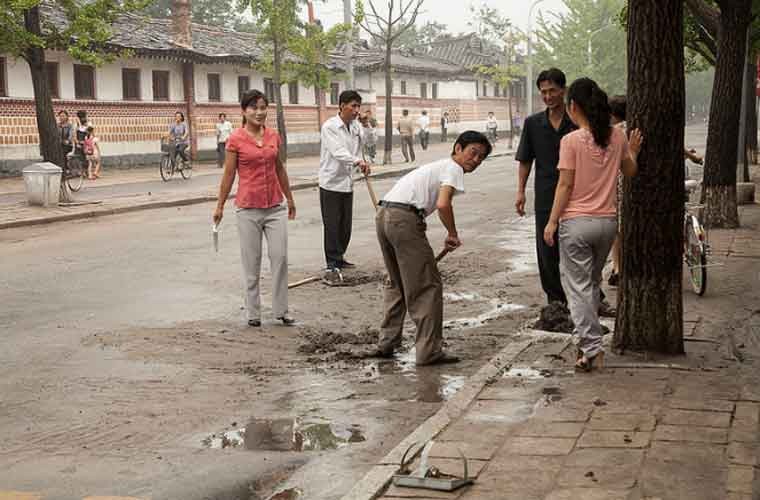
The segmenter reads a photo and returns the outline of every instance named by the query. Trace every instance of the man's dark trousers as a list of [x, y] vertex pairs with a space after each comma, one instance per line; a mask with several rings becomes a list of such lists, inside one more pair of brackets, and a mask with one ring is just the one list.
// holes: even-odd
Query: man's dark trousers
[[353, 193], [331, 191], [320, 188], [320, 202], [324, 231], [324, 248], [327, 268], [341, 268], [344, 261], [344, 254], [349, 244], [351, 236], [352, 224]]
[[559, 241], [557, 235], [555, 235], [555, 244], [552, 248], [546, 244], [543, 237], [545, 228], [550, 218], [550, 211], [537, 211], [535, 212], [536, 232], [536, 245], [539, 270], [542, 287], [547, 296], [547, 300], [549, 303], [557, 301], [567, 304], [567, 300], [561, 284], [559, 265], [560, 258], [559, 253]]

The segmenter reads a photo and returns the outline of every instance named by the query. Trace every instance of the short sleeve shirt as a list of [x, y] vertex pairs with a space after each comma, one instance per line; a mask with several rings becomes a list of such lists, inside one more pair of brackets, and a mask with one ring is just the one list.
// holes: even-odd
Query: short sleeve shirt
[[629, 157], [628, 141], [623, 130], [618, 127], [613, 127], [608, 145], [604, 149], [596, 144], [591, 131], [584, 129], [577, 130], [564, 137], [561, 142], [558, 170], [571, 170], [575, 171], [573, 188], [566, 208], [559, 218], [563, 220], [583, 216], [615, 216], [617, 203], [617, 179], [622, 160]]
[[548, 109], [528, 117], [525, 122], [516, 156], [516, 160], [520, 162], [535, 162], [534, 171], [535, 210], [541, 212], [551, 211], [554, 199], [554, 195], [559, 176], [557, 166], [559, 159], [560, 141], [564, 136], [577, 129], [566, 113], [558, 129], [553, 128], [549, 119]]
[[181, 139], [185, 134], [187, 130], [187, 125], [183, 122], [175, 123], [170, 126], [170, 134], [172, 138], [179, 144], [186, 144], [188, 140], [187, 138]]
[[239, 179], [235, 203], [238, 208], [270, 208], [281, 204], [284, 198], [276, 171], [276, 158], [279, 153], [280, 137], [276, 132], [268, 128], [264, 129], [261, 145], [242, 127], [233, 131], [226, 143], [226, 150], [237, 154], [237, 171]]
[[436, 209], [437, 201], [441, 186], [450, 186], [454, 188], [454, 195], [464, 193], [464, 169], [451, 158], [446, 158], [441, 160], [422, 166], [405, 175], [394, 186], [382, 199], [385, 201], [408, 204], [423, 210], [426, 216], [432, 214]]

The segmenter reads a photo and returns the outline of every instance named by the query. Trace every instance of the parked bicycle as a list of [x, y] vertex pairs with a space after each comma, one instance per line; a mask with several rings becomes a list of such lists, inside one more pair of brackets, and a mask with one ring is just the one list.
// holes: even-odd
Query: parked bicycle
[[702, 209], [703, 205], [689, 204], [690, 194], [699, 186], [699, 182], [695, 180], [685, 180], [685, 187], [684, 243], [684, 260], [694, 292], [700, 296], [705, 294], [707, 283], [707, 277], [708, 257], [710, 250], [708, 235], [697, 215], [691, 211]]
[[163, 139], [161, 142], [162, 157], [160, 163], [160, 174], [163, 181], [169, 181], [174, 175], [178, 171], [184, 179], [189, 179], [192, 174], [192, 166], [190, 160], [184, 160], [177, 150], [177, 143], [170, 140]]
[[72, 192], [78, 192], [84, 184], [84, 181], [87, 176], [87, 162], [76, 150], [67, 154], [62, 174], [64, 180]]

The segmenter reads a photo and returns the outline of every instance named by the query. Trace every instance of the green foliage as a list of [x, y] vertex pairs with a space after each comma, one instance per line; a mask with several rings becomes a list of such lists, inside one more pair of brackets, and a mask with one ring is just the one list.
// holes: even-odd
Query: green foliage
[[24, 11], [40, 6], [41, 0], [0, 0], [0, 20], [4, 28], [0, 33], [0, 52], [23, 58], [26, 50], [33, 47], [64, 50], [75, 59], [88, 64], [99, 65], [112, 60], [124, 53], [116, 53], [107, 47], [112, 34], [111, 28], [114, 21], [123, 13], [136, 11], [145, 7], [145, 2], [141, 0], [56, 0], [51, 4], [62, 11], [66, 20], [65, 26], [61, 27], [47, 23], [43, 24], [43, 35], [36, 35], [27, 31], [24, 22]]
[[503, 88], [509, 88], [511, 84], [525, 75], [525, 69], [521, 61], [520, 48], [526, 40], [525, 35], [507, 18], [502, 16], [498, 10], [483, 4], [478, 7], [473, 6], [470, 11], [474, 18], [467, 24], [477, 31], [477, 33], [486, 46], [486, 50], [497, 56], [500, 61], [499, 65], [484, 65], [473, 68], [476, 72], [486, 77]]
[[[450, 37], [447, 26], [444, 24], [433, 21], [430, 21], [420, 27], [413, 25], [406, 30], [400, 33], [395, 44], [395, 47], [402, 50], [411, 50], [417, 53], [426, 53], [429, 49], [431, 43]], [[384, 46], [384, 41], [373, 39], [373, 46], [383, 48]], [[405, 24], [402, 19], [402, 25]]]
[[[193, 0], [191, 5], [193, 21], [197, 23], [234, 29], [245, 28], [241, 31], [250, 31], [249, 26], [246, 30], [246, 22], [239, 13], [237, 7], [237, 0]], [[151, 0], [143, 11], [148, 16], [160, 18], [167, 18], [171, 16], [171, 8], [172, 0]]]
[[621, 12], [625, 6], [626, 0], [563, 0], [567, 13], [553, 14], [550, 19], [540, 15], [537, 21], [536, 40], [534, 47], [534, 68], [541, 69], [553, 66], [565, 71], [569, 82], [580, 77], [591, 77], [609, 94], [624, 94], [626, 90], [627, 70], [626, 47], [626, 33], [620, 22]]

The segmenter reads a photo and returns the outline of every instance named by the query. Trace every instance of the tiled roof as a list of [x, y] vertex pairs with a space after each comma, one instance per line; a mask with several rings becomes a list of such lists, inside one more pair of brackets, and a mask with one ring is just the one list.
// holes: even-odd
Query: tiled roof
[[459, 37], [446, 39], [434, 42], [430, 46], [429, 56], [446, 61], [468, 68], [481, 65], [492, 65], [497, 63], [498, 59], [496, 55], [487, 53], [484, 49], [483, 44], [474, 32], [467, 35]]
[[[455, 77], [471, 74], [466, 67], [424, 54], [416, 54], [406, 51], [394, 50], [391, 54], [391, 63], [394, 70], [410, 73], [433, 73], [443, 77]], [[385, 55], [384, 50], [370, 48], [364, 43], [355, 43], [353, 53], [354, 68], [370, 71], [383, 70]], [[345, 58], [342, 44], [331, 54], [331, 58], [338, 66], [345, 67]]]

